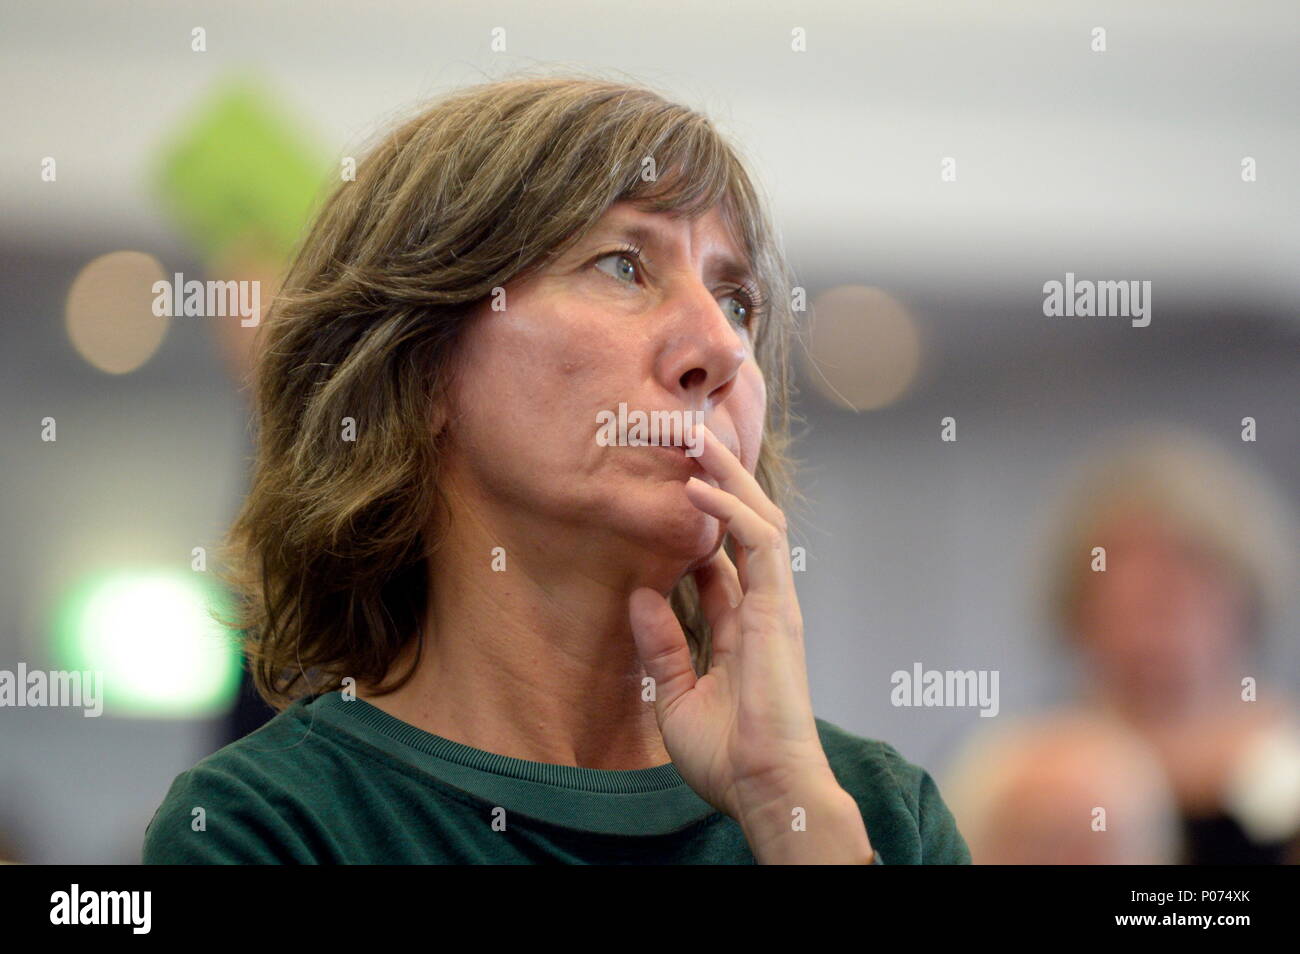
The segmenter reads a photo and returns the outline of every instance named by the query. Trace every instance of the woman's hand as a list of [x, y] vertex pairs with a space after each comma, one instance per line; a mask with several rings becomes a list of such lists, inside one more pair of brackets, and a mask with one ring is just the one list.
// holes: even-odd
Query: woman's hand
[[712, 631], [712, 668], [697, 679], [685, 636], [666, 598], [655, 590], [640, 588], [630, 596], [630, 619], [642, 665], [654, 682], [656, 715], [666, 748], [681, 776], [701, 797], [739, 822], [759, 862], [870, 863], [873, 854], [856, 801], [838, 785], [819, 741], [808, 688], [801, 615], [793, 582], [785, 518], [741, 462], [702, 424], [700, 466], [719, 483], [717, 488], [692, 476], [686, 492], [693, 505], [720, 521], [737, 545], [737, 567], [721, 547], [696, 573], [702, 605]]

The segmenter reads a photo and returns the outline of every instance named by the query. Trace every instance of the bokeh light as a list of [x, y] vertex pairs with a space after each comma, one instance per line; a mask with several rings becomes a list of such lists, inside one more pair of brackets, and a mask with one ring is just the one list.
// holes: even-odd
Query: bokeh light
[[55, 656], [60, 669], [101, 672], [106, 714], [169, 717], [197, 717], [217, 715], [230, 706], [238, 684], [239, 656], [234, 634], [212, 618], [211, 609], [222, 609], [220, 591], [203, 581], [197, 573], [143, 569], [106, 572], [87, 579], [75, 587], [58, 611]]
[[810, 361], [809, 376], [817, 390], [832, 404], [860, 411], [879, 409], [896, 401], [908, 390], [916, 377], [921, 362], [921, 342], [915, 321], [903, 304], [881, 288], [858, 285], [842, 285], [830, 289], [817, 296], [813, 303], [809, 347], [806, 359]]
[[68, 337], [78, 353], [91, 365], [109, 374], [125, 374], [138, 369], [156, 353], [167, 332], [171, 319], [154, 316], [152, 306], [156, 293], [152, 290], [155, 282], [166, 279], [162, 265], [150, 254], [132, 251], [116, 251], [96, 258], [86, 265], [73, 281], [66, 301], [65, 316]]

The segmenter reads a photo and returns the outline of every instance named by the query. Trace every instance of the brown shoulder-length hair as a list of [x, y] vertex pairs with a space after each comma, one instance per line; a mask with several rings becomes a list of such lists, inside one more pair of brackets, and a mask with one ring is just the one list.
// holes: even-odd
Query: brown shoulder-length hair
[[[706, 117], [641, 86], [581, 75], [517, 76], [456, 91], [385, 134], [357, 165], [356, 176], [333, 190], [305, 238], [258, 333], [253, 374], [257, 447], [252, 486], [223, 546], [223, 578], [236, 594], [233, 616], [257, 690], [274, 708], [341, 686], [345, 677], [379, 685], [427, 617], [429, 573], [449, 511], [438, 484], [444, 439], [437, 426], [461, 337], [475, 309], [498, 288], [562, 255], [618, 200], [634, 200], [647, 210], [696, 217], [717, 205], [752, 264], [766, 308], [753, 344], [770, 396], [756, 477], [781, 507], [791, 494], [789, 342], [792, 279], [768, 214], [737, 153]], [[709, 637], [689, 575], [671, 595], [699, 672], [710, 665]], [[413, 667], [385, 692], [404, 685]]]

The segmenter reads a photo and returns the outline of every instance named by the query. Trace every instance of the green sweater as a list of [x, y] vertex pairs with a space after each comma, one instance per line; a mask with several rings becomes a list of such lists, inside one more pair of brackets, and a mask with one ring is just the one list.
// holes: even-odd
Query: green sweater
[[[738, 824], [700, 799], [670, 764], [638, 770], [600, 770], [527, 761], [486, 752], [422, 731], [365, 702], [332, 692], [296, 701], [260, 729], [214, 753], [175, 779], [146, 831], [142, 856], [145, 864], [204, 863], [516, 864], [521, 863], [753, 864], [755, 860]], [[840, 785], [857, 800], [880, 864], [969, 864], [969, 851], [930, 775], [883, 742], [863, 739], [818, 718], [821, 743]]]

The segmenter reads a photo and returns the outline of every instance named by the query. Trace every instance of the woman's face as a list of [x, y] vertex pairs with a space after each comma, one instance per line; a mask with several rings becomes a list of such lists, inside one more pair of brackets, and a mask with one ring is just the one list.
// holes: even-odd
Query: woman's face
[[722, 540], [718, 522], [693, 507], [683, 490], [688, 476], [706, 477], [695, 459], [680, 447], [605, 445], [601, 426], [624, 405], [633, 424], [636, 412], [676, 412], [661, 422], [702, 420], [752, 473], [762, 440], [766, 398], [764, 381], [753, 354], [751, 337], [761, 319], [740, 286], [747, 282], [742, 253], [732, 241], [717, 208], [692, 222], [621, 202], [614, 205], [574, 248], [538, 274], [507, 285], [503, 309], [485, 305], [471, 323], [459, 358], [447, 478], [457, 494], [484, 520], [505, 519], [512, 530], [575, 534], [601, 548], [628, 551], [634, 558], [658, 556], [678, 562], [705, 559]]
[[1248, 594], [1227, 568], [1156, 517], [1137, 511], [1113, 514], [1103, 525], [1097, 538], [1107, 540], [1106, 572], [1087, 573], [1081, 596], [1080, 625], [1086, 647], [1112, 688], [1155, 709], [1176, 703], [1229, 669], [1244, 643]]

